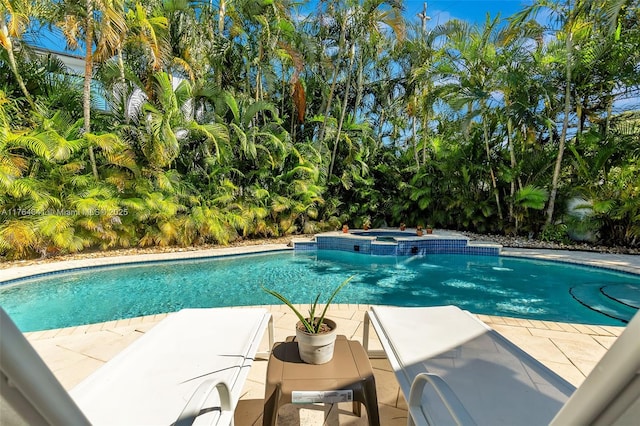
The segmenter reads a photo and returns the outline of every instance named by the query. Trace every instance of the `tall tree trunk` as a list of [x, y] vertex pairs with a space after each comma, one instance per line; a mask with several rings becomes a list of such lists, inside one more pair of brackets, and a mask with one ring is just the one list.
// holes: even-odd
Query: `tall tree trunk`
[[118, 66], [120, 74], [120, 84], [122, 88], [122, 93], [121, 93], [123, 105], [123, 110], [125, 121], [125, 123], [129, 123], [129, 104], [126, 91], [126, 86], [127, 86], [125, 74], [125, 67], [123, 58], [122, 49], [121, 45], [117, 47]]
[[563, 123], [562, 129], [559, 142], [557, 158], [556, 159], [552, 181], [552, 187], [549, 198], [549, 202], [547, 210], [546, 226], [552, 225], [558, 186], [562, 160], [564, 151], [569, 122], [569, 115], [571, 111], [571, 101], [570, 97], [571, 93], [572, 67], [571, 57], [572, 45], [572, 34], [569, 30], [566, 39], [567, 60], [566, 67], [566, 76], [565, 99]]
[[[226, 15], [226, 0], [220, 0], [219, 3], [218, 31], [218, 36], [223, 38], [224, 34], [225, 23], [224, 23]], [[223, 70], [218, 68], [216, 75], [216, 86], [221, 89], [222, 87], [222, 78]]]
[[[87, 15], [85, 41], [86, 45], [85, 70], [83, 92], [84, 133], [91, 133], [90, 109], [91, 111], [91, 85], [93, 70], [93, 32], [94, 28], [93, 13], [93, 0], [86, 0]], [[93, 174], [96, 180], [99, 178], [93, 147], [89, 145], [88, 150]]]
[[362, 102], [363, 96], [363, 70], [364, 66], [363, 61], [363, 54], [361, 51], [358, 57], [358, 68], [356, 84], [356, 95], [354, 109], [354, 115], [357, 117], [358, 110]]
[[611, 124], [611, 120], [613, 107], [613, 97], [614, 96], [610, 95], [606, 97], [606, 112], [604, 128], [603, 133], [604, 133], [605, 141], [608, 137], [609, 133]]
[[344, 47], [346, 36], [346, 27], [347, 23], [345, 19], [341, 27], [341, 31], [338, 49], [338, 56], [335, 65], [332, 77], [332, 81], [324, 115], [322, 119], [322, 123], [318, 137], [318, 143], [322, 145], [326, 129], [327, 119], [331, 110], [337, 80], [339, 72], [340, 64], [344, 55]]
[[[345, 88], [345, 92], [343, 102], [341, 113], [339, 120], [337, 132], [332, 154], [329, 172], [327, 176], [327, 182], [332, 174], [335, 163], [337, 153], [337, 149], [341, 135], [341, 131], [346, 114], [347, 107], [351, 81], [353, 63], [354, 61], [354, 51], [352, 51], [350, 56], [347, 76], [347, 80]], [[355, 45], [351, 48], [354, 49]]]
[[[508, 148], [510, 156], [510, 164], [512, 173], [515, 175], [516, 167], [517, 164], [514, 150], [513, 141], [513, 126], [508, 105], [506, 110], [508, 115], [507, 122], [507, 136]], [[514, 217], [514, 200], [516, 181], [515, 176], [512, 176], [510, 186], [510, 197], [511, 201], [509, 203], [509, 218], [511, 221]], [[517, 220], [516, 222], [516, 235], [517, 233]]]
[[31, 95], [27, 89], [21, 76], [18, 71], [17, 64], [14, 54], [13, 49], [13, 45], [6, 23], [2, 22], [2, 31], [6, 49], [9, 61], [9, 65], [14, 76], [20, 88], [29, 104], [33, 108], [35, 108], [35, 104]]
[[[485, 149], [491, 178], [494, 196], [495, 198], [498, 216], [501, 221], [503, 218], [500, 202], [500, 198], [497, 186], [497, 183], [493, 167], [491, 163], [491, 159], [489, 141], [489, 137], [488, 126], [486, 122], [486, 117], [483, 116], [482, 123], [483, 121], [483, 130]], [[484, 104], [482, 107], [484, 111]]]
[[428, 125], [428, 113], [426, 110], [423, 115], [422, 128], [422, 135], [423, 133], [422, 139], [423, 143], [422, 150], [422, 164], [426, 166], [427, 148]]
[[412, 119], [412, 131], [413, 147], [414, 155], [416, 163], [416, 167], [419, 169], [420, 168], [420, 164], [418, 152], [417, 131], [417, 119], [415, 115], [415, 110]]

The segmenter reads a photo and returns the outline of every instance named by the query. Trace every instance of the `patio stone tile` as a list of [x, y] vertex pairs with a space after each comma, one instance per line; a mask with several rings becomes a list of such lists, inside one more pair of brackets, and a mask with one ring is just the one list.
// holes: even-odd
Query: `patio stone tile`
[[86, 331], [87, 333], [91, 333], [100, 331], [104, 328], [104, 324], [100, 323], [96, 323], [96, 324], [90, 324]]
[[146, 322], [139, 324], [134, 327], [134, 330], [143, 333], [145, 333], [155, 326], [160, 322], [158, 321], [154, 321], [156, 322]]
[[379, 405], [379, 409], [381, 424], [387, 426], [405, 426], [407, 423], [407, 411], [403, 409], [400, 409], [386, 405]]
[[65, 328], [59, 330], [61, 331], [57, 334], [56, 333], [56, 337], [60, 337], [69, 336], [74, 334], [77, 327], [69, 327]]
[[571, 363], [559, 363], [547, 360], [540, 360], [542, 364], [543, 364], [554, 372], [559, 375], [574, 386], [578, 387], [582, 384], [586, 377], [581, 370]]
[[617, 336], [609, 336], [595, 335], [597, 336], [593, 336], [593, 339], [603, 346], [604, 348], [609, 349], [617, 339]]
[[[265, 388], [263, 376], [261, 383], [249, 379], [246, 381], [241, 394], [241, 399], [239, 402], [235, 412], [234, 418], [237, 425], [249, 425], [262, 418]], [[257, 365], [254, 362], [250, 374]], [[266, 365], [266, 361], [262, 363]]]
[[385, 404], [394, 407], [398, 407], [400, 389], [394, 373], [390, 371], [380, 370], [375, 369], [374, 373], [375, 377], [378, 402], [380, 404]]
[[492, 316], [484, 316], [486, 317], [486, 321], [485, 322], [489, 324], [507, 324], [506, 320], [502, 317]]
[[116, 324], [116, 327], [122, 327], [130, 325], [131, 319], [120, 319], [122, 320], [118, 320]]
[[348, 336], [346, 337], [350, 339], [355, 335], [356, 335], [361, 323], [360, 321], [349, 320], [343, 319], [345, 320], [336, 320], [338, 328], [337, 334]]
[[59, 346], [56, 342], [51, 340], [45, 341], [38, 340], [30, 342], [36, 351], [52, 371], [56, 371], [73, 365], [81, 360], [85, 356], [63, 347]]
[[131, 318], [129, 325], [136, 325], [141, 324], [144, 322], [143, 319], [145, 317], [134, 317], [136, 318]]
[[263, 401], [264, 395], [257, 398], [251, 398], [243, 395], [236, 407], [234, 414], [234, 421], [236, 425], [262, 425]]
[[[553, 339], [553, 341], [563, 353], [577, 365], [578, 361], [586, 361], [594, 365], [599, 361], [606, 352], [606, 349], [596, 341], [590, 338], [588, 341], [583, 341], [560, 339]], [[582, 367], [581, 371], [585, 371]]]
[[28, 332], [24, 333], [25, 337], [30, 341], [34, 341], [42, 339], [45, 334], [48, 330], [45, 330], [41, 331], [36, 331]]
[[380, 370], [389, 372], [393, 372], [392, 366], [387, 358], [373, 358], [375, 359], [370, 359], [371, 364], [374, 370]]
[[528, 337], [520, 335], [509, 335], [508, 339], [530, 355], [540, 361], [549, 361], [559, 363], [570, 364], [570, 362], [566, 355], [548, 338], [530, 336]]
[[160, 321], [168, 316], [168, 313], [162, 313], [154, 315], [154, 320], [159, 321]]
[[492, 324], [492, 328], [497, 331], [501, 334], [510, 339], [513, 336], [524, 336], [531, 337], [532, 335], [529, 329], [530, 328], [509, 325], [497, 324]]
[[268, 360], [264, 359], [258, 359], [253, 362], [251, 369], [248, 374], [247, 379], [257, 383], [261, 383], [263, 387], [262, 392], [264, 397], [264, 386], [266, 382], [266, 375], [268, 363]]
[[98, 360], [88, 357], [83, 357], [73, 364], [57, 370], [54, 374], [64, 388], [70, 390], [91, 374], [101, 367], [104, 363]]
[[614, 336], [618, 336], [623, 332], [624, 328], [625, 327], [607, 326], [601, 326], [601, 328], [614, 335]]
[[555, 322], [549, 321], [542, 321], [542, 322], [549, 330], [564, 331], [564, 330], [560, 325], [560, 324]]
[[91, 325], [80, 325], [74, 329], [72, 335], [82, 335], [86, 334], [90, 326]]
[[572, 324], [564, 323], [556, 323], [565, 331], [574, 333], [575, 332], [579, 332], [581, 331], [575, 328]]
[[533, 328], [533, 324], [532, 324], [531, 320], [527, 319], [517, 319], [518, 323], [519, 326], [529, 328]]
[[155, 319], [155, 315], [148, 315], [141, 317], [142, 321], [142, 323], [153, 322], [159, 322]]
[[613, 336], [617, 337], [618, 334], [615, 334], [611, 332], [602, 326], [592, 325], [587, 326], [592, 329], [594, 335], [603, 336]]
[[549, 329], [548, 328], [544, 322], [539, 320], [529, 320], [529, 321], [531, 324], [531, 328], [545, 329]]
[[104, 323], [103, 322], [105, 331], [106, 330], [109, 330], [115, 328], [118, 323], [118, 320], [114, 320], [112, 321], [108, 321]]
[[523, 327], [519, 319], [506, 317], [505, 316], [504, 320], [507, 325]]
[[42, 339], [47, 339], [54, 338], [60, 331], [60, 329], [53, 329], [49, 330], [43, 331], [40, 337]]
[[545, 337], [553, 339], [569, 340], [570, 341], [583, 342], [587, 344], [592, 343], [593, 339], [589, 335], [585, 335], [577, 332], [573, 332], [554, 330], [549, 330], [531, 329], [531, 334], [534, 336]]
[[492, 322], [492, 318], [490, 316], [481, 314], [476, 314], [475, 316], [482, 321], [486, 323], [490, 323]]
[[60, 346], [77, 353], [82, 354], [100, 361], [106, 362], [120, 352], [143, 334], [138, 332], [121, 335], [107, 331], [98, 332], [87, 334], [85, 338], [81, 339], [71, 339], [60, 343]]
[[274, 327], [281, 329], [287, 329], [292, 331], [295, 330], [295, 326], [299, 319], [293, 314], [286, 313], [279, 318], [274, 318]]
[[585, 377], [589, 375], [595, 366], [595, 363], [589, 360], [586, 360], [577, 358], [573, 360], [573, 361], [577, 369], [581, 370], [580, 371]]

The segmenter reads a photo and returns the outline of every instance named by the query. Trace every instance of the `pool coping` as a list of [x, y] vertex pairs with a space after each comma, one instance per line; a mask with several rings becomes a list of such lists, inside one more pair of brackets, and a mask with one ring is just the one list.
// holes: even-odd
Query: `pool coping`
[[500, 256], [509, 257], [515, 257], [535, 259], [563, 263], [567, 263], [593, 267], [597, 268], [629, 273], [635, 275], [640, 275], [640, 255], [622, 254], [617, 254], [594, 252], [567, 250], [543, 249], [514, 248], [504, 247], [501, 252]]

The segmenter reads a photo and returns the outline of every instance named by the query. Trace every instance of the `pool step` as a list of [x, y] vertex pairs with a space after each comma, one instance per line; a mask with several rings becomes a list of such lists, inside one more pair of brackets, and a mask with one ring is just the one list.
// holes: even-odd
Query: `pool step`
[[635, 309], [640, 309], [640, 286], [632, 284], [620, 284], [616, 285], [606, 285], [600, 288], [600, 292], [605, 296], [617, 302]]
[[[638, 310], [638, 308], [629, 305], [607, 295], [603, 290], [616, 294], [621, 292], [614, 289], [620, 286], [624, 286], [624, 284], [584, 283], [569, 289], [571, 296], [585, 307], [609, 317], [616, 319], [624, 323], [628, 323], [629, 321]], [[629, 299], [635, 300], [635, 292], [633, 298], [627, 297]], [[626, 292], [627, 295], [632, 292]]]

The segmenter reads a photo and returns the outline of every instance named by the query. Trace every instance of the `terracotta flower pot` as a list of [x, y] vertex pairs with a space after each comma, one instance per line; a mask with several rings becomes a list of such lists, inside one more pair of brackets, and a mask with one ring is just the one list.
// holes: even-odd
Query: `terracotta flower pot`
[[336, 332], [337, 326], [335, 322], [329, 319], [325, 318], [323, 322], [331, 329], [327, 332], [312, 334], [304, 331], [304, 327], [300, 321], [296, 326], [296, 339], [298, 343], [299, 354], [301, 359], [306, 363], [313, 364], [324, 364], [330, 361], [333, 356], [336, 337]]

